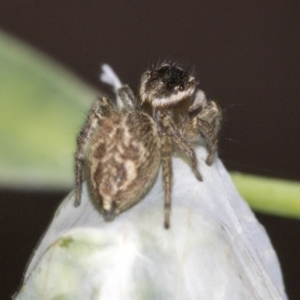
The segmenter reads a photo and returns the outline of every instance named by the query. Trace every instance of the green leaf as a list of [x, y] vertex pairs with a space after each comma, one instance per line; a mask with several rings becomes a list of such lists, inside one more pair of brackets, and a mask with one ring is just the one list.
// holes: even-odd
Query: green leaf
[[73, 155], [75, 147], [75, 142], [77, 133], [82, 124], [86, 111], [97, 96], [97, 92], [45, 56], [1, 32], [0, 33], [0, 99], [0, 186], [16, 187], [57, 188], [71, 186], [73, 181]]

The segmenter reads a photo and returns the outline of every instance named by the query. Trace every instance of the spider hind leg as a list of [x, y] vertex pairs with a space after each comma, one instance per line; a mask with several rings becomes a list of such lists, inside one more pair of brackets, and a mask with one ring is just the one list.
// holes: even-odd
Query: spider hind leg
[[79, 134], [77, 138], [77, 149], [75, 155], [75, 199], [74, 206], [78, 207], [81, 203], [82, 186], [84, 179], [85, 157], [89, 142], [91, 138], [95, 132], [99, 123], [113, 108], [109, 100], [105, 97], [101, 97], [94, 103], [83, 126], [83, 127]]

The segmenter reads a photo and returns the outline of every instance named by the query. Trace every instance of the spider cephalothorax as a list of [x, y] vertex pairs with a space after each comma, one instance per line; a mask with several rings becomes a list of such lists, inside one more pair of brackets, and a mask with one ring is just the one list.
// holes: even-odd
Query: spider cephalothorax
[[173, 105], [179, 102], [193, 94], [196, 85], [196, 81], [194, 77], [186, 71], [176, 66], [172, 66], [168, 64], [164, 64], [158, 68], [145, 72], [142, 76], [140, 91], [140, 99], [142, 103], [148, 102], [153, 108], [160, 107], [168, 107], [169, 105]]
[[[181, 151], [189, 158], [193, 172], [199, 181], [203, 180], [198, 169], [198, 161], [194, 149], [190, 143], [200, 139], [204, 139], [209, 153], [206, 162], [209, 166], [213, 161], [217, 146], [217, 136], [221, 121], [221, 110], [214, 101], [208, 101], [202, 91], [196, 91], [196, 80], [190, 73], [174, 65], [163, 64], [157, 68], [147, 71], [142, 75], [141, 84], [138, 97], [136, 97], [128, 86], [123, 86], [118, 90], [118, 94], [123, 104], [123, 108], [115, 108], [107, 98], [101, 98], [95, 102], [89, 114], [86, 122], [77, 139], [77, 151], [75, 156], [76, 190], [75, 206], [79, 206], [81, 199], [81, 187], [85, 176], [87, 178], [91, 192], [98, 201], [105, 220], [111, 220], [119, 213], [129, 208], [140, 200], [143, 194], [151, 185], [155, 178], [160, 165], [162, 166], [165, 196], [165, 228], [169, 228], [170, 218], [172, 175], [172, 156], [174, 151]], [[188, 105], [178, 122], [175, 117], [182, 102]], [[151, 106], [151, 115], [143, 111], [143, 103]]]

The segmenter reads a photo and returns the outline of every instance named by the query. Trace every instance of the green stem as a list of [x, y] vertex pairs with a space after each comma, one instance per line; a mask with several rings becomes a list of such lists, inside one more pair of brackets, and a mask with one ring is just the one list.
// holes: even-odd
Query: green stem
[[276, 179], [257, 176], [243, 174], [233, 172], [231, 176], [239, 192], [250, 205], [255, 210], [263, 212], [287, 217], [300, 218], [300, 182], [280, 179]]

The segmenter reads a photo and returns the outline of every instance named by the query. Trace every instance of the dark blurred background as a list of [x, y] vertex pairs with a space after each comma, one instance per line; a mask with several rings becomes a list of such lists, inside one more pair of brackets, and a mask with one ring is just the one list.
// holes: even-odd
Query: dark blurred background
[[[186, 67], [194, 67], [201, 86], [210, 98], [217, 100], [225, 110], [225, 122], [221, 133], [220, 156], [228, 169], [257, 174], [296, 180], [300, 180], [300, 139], [299, 135], [300, 119], [300, 83], [300, 1], [176, 1], [172, 0], [158, 1], [106, 1], [84, 0], [80, 1], [2, 0], [0, 4], [0, 28], [41, 50], [65, 66], [87, 82], [100, 89], [105, 89], [97, 79], [101, 63], [109, 63], [124, 82], [137, 89], [141, 73], [159, 60], [177, 61]], [[27, 261], [34, 247], [50, 220], [58, 204], [68, 192], [33, 192], [0, 190], [0, 220], [1, 248], [0, 299], [7, 299], [18, 287]], [[257, 217], [267, 230], [281, 262], [289, 299], [300, 299], [300, 221], [265, 215], [257, 213]]]

